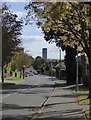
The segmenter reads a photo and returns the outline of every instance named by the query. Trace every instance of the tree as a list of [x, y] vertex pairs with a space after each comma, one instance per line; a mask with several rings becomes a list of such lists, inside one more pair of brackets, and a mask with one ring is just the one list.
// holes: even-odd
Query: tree
[[41, 27], [44, 32], [45, 36], [45, 39], [50, 42], [53, 41], [57, 42], [58, 43], [62, 44], [66, 46], [69, 45], [69, 46], [74, 48], [76, 44], [78, 46], [77, 49], [77, 50], [82, 52], [84, 51], [88, 57], [89, 61], [89, 97], [91, 97], [91, 48], [91, 26], [90, 22], [91, 14], [91, 2], [90, 2], [87, 4], [83, 2], [64, 2], [60, 3], [56, 2], [50, 3], [47, 2], [43, 3], [32, 3], [30, 2], [26, 7], [26, 8], [28, 11], [27, 20], [29, 21], [31, 16], [36, 18], [37, 24], [37, 25]]
[[25, 65], [25, 68], [30, 67], [33, 62], [33, 60], [32, 56], [27, 54], [23, 52], [22, 51], [19, 55], [18, 59], [16, 61], [17, 68], [20, 72], [22, 69], [23, 65]]
[[[60, 9], [63, 13], [64, 14], [65, 11], [65, 8], [64, 7], [66, 7], [67, 4], [64, 4], [64, 3], [32, 3], [32, 4], [30, 3], [30, 6], [32, 6], [32, 8], [31, 7], [29, 8], [29, 13], [32, 13], [33, 14], [32, 12], [34, 10], [35, 14], [33, 15], [34, 18], [34, 15], [36, 15], [37, 18], [37, 25], [41, 27], [44, 33], [44, 37], [46, 41], [48, 41], [48, 42], [56, 42], [56, 45], [60, 47], [61, 46], [63, 50], [65, 48], [65, 49], [67, 52], [66, 53], [68, 54], [67, 56], [70, 54], [68, 52], [70, 52], [68, 49], [66, 49], [66, 47], [64, 47], [64, 45], [66, 46], [68, 46], [70, 43], [69, 42], [65, 42], [68, 36], [69, 37], [69, 34], [68, 32], [63, 25], [64, 25], [59, 15], [60, 15]], [[75, 83], [76, 80], [76, 76], [75, 77], [73, 76], [72, 78], [70, 76], [67, 76], [67, 83], [69, 83], [69, 84], [72, 83], [71, 81], [73, 80], [74, 82], [73, 83]], [[72, 65], [71, 66], [69, 66], [70, 68], [68, 68], [68, 65], [67, 64], [70, 64], [68, 62], [66, 62], [66, 68], [67, 68], [66, 71], [67, 69], [73, 69]], [[67, 61], [69, 61], [71, 58], [70, 58], [71, 56], [70, 57], [66, 57]], [[75, 59], [72, 59], [73, 61], [72, 63], [74, 63], [73, 65], [75, 64], [76, 61], [74, 62]], [[41, 7], [42, 5], [44, 5], [44, 8], [42, 10]], [[30, 16], [29, 14], [28, 17], [27, 17], [29, 21]], [[76, 57], [72, 54], [73, 55], [72, 58], [73, 58], [73, 56], [74, 56], [74, 58]], [[30, 7], [28, 6], [26, 7], [27, 10], [27, 7]], [[63, 38], [60, 38], [62, 36]], [[64, 45], [63, 45], [63, 42], [64, 42]], [[32, 10], [33, 7], [33, 10]], [[74, 51], [73, 51], [74, 54]], [[67, 35], [65, 36], [65, 35]], [[61, 40], [61, 39], [63, 39]], [[60, 44], [62, 44], [60, 45]], [[76, 71], [75, 72], [76, 73]], [[68, 4], [69, 5], [69, 4]], [[64, 6], [63, 5], [64, 5]], [[61, 21], [61, 22], [60, 21]], [[62, 46], [61, 45], [62, 45]], [[68, 48], [68, 47], [67, 47]], [[68, 58], [69, 58], [69, 59]], [[71, 70], [72, 71], [72, 70]], [[67, 73], [67, 72], [66, 72]], [[73, 72], [72, 72], [73, 73]], [[69, 74], [69, 73], [68, 73]]]
[[42, 70], [40, 69], [45, 67], [46, 67], [46, 66], [48, 62], [48, 60], [44, 58], [42, 58], [39, 56], [37, 56], [34, 61], [33, 66], [36, 70]]
[[23, 23], [22, 21], [17, 19], [18, 16], [17, 15], [12, 13], [9, 9], [5, 3], [2, 5], [2, 12], [3, 16], [2, 21], [2, 82], [4, 82], [3, 73], [3, 66], [8, 63], [9, 63], [11, 59], [14, 54], [14, 53], [17, 49], [19, 44], [21, 43], [20, 38], [19, 36], [21, 35], [22, 23]]
[[67, 84], [75, 84], [76, 82], [76, 61], [75, 56], [77, 55], [77, 51], [73, 48], [72, 48], [69, 46], [67, 46], [65, 51], [66, 51], [65, 61], [66, 69], [66, 74]]

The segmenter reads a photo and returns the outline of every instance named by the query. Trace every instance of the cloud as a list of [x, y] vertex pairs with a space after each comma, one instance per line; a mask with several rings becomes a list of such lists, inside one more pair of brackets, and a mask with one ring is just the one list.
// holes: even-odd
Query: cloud
[[21, 18], [22, 16], [22, 18], [26, 16], [26, 13], [24, 12], [17, 11], [12, 13], [16, 14], [18, 17], [19, 18]]
[[[48, 58], [55, 59], [59, 59], [60, 56], [59, 49], [55, 44], [56, 43], [50, 44], [44, 40], [43, 36], [37, 36], [39, 35], [31, 36], [33, 35], [29, 36], [24, 36], [23, 34], [22, 39], [22, 45], [25, 49], [29, 51], [29, 52], [34, 58], [38, 56], [42, 56], [42, 50], [43, 48], [47, 48], [48, 54], [47, 52]], [[65, 53], [62, 52], [62, 60], [64, 57]]]
[[29, 36], [25, 35], [27, 36], [22, 35], [22, 41], [25, 42], [38, 42], [44, 40], [43, 36], [39, 36], [39, 35], [34, 36], [30, 35], [32, 36]]

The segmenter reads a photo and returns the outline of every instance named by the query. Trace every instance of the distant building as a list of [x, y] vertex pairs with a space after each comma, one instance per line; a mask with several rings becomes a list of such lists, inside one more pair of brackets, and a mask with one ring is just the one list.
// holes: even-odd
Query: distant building
[[42, 57], [46, 59], [47, 59], [47, 48], [43, 48], [42, 51]]

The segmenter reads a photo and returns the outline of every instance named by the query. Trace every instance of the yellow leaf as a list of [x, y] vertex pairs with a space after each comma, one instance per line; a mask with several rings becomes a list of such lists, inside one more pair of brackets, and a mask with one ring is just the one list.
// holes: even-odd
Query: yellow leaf
[[75, 30], [79, 31], [81, 28], [80, 24], [76, 25], [75, 26]]

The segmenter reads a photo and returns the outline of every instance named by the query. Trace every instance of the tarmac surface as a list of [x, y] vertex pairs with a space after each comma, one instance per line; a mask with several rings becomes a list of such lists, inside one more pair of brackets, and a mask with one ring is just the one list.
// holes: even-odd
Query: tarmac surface
[[[77, 95], [72, 92], [71, 87], [66, 85], [66, 81], [64, 80], [58, 80], [54, 78], [51, 78], [47, 76], [39, 76], [40, 78], [40, 84], [34, 88], [32, 88], [31, 91], [34, 90], [32, 91], [39, 89], [38, 87], [39, 87], [44, 84], [43, 81], [43, 77], [44, 79], [45, 84], [47, 80], [48, 83], [47, 82], [46, 86], [45, 86], [40, 89], [40, 93], [35, 94], [34, 99], [30, 99], [30, 101], [26, 101], [26, 103], [20, 103], [22, 107], [22, 104], [26, 104], [27, 102], [27, 106], [31, 107], [31, 110], [29, 111], [28, 112], [28, 117], [27, 115], [20, 117], [22, 116], [18, 116], [13, 119], [14, 120], [85, 120], [84, 116], [83, 115], [83, 111], [86, 107], [87, 110], [89, 106], [81, 106], [78, 104], [76, 99]], [[26, 96], [27, 91], [28, 93], [27, 96], [29, 99], [29, 94], [31, 94], [31, 92], [28, 92], [29, 88], [28, 90], [24, 92], [25, 96]], [[45, 101], [45, 102], [41, 102], [45, 99], [43, 98], [44, 94], [45, 96], [49, 96]], [[17, 94], [13, 94], [13, 95], [10, 96], [14, 98], [15, 99]], [[48, 84], [49, 83], [48, 81], [50, 81], [50, 85], [55, 85], [54, 86], [54, 89], [53, 86], [50, 87]], [[1, 120], [12, 120], [12, 118], [10, 119], [5, 118]], [[35, 108], [34, 111], [33, 109], [32, 111], [32, 107], [34, 103]], [[40, 102], [42, 103], [41, 106], [38, 107], [38, 105]], [[20, 82], [18, 83], [17, 81], [16, 85], [21, 84]], [[10, 98], [9, 96], [8, 101], [9, 102], [10, 102]], [[26, 99], [24, 98], [20, 98], [21, 100]], [[5, 103], [7, 100], [7, 99], [5, 99]], [[45, 94], [46, 92], [47, 90], [47, 94]], [[26, 106], [24, 109], [26, 110]], [[32, 78], [34, 79], [37, 77]], [[20, 102], [16, 103], [19, 104], [19, 103]], [[41, 80], [42, 77], [42, 82]], [[18, 95], [19, 97], [19, 92]], [[11, 113], [12, 114], [13, 110]], [[34, 83], [34, 80], [33, 81]], [[36, 81], [35, 82], [36, 84]], [[29, 83], [28, 84], [29, 86]], [[43, 94], [40, 94], [41, 93]], [[18, 111], [18, 108], [17, 109]]]

